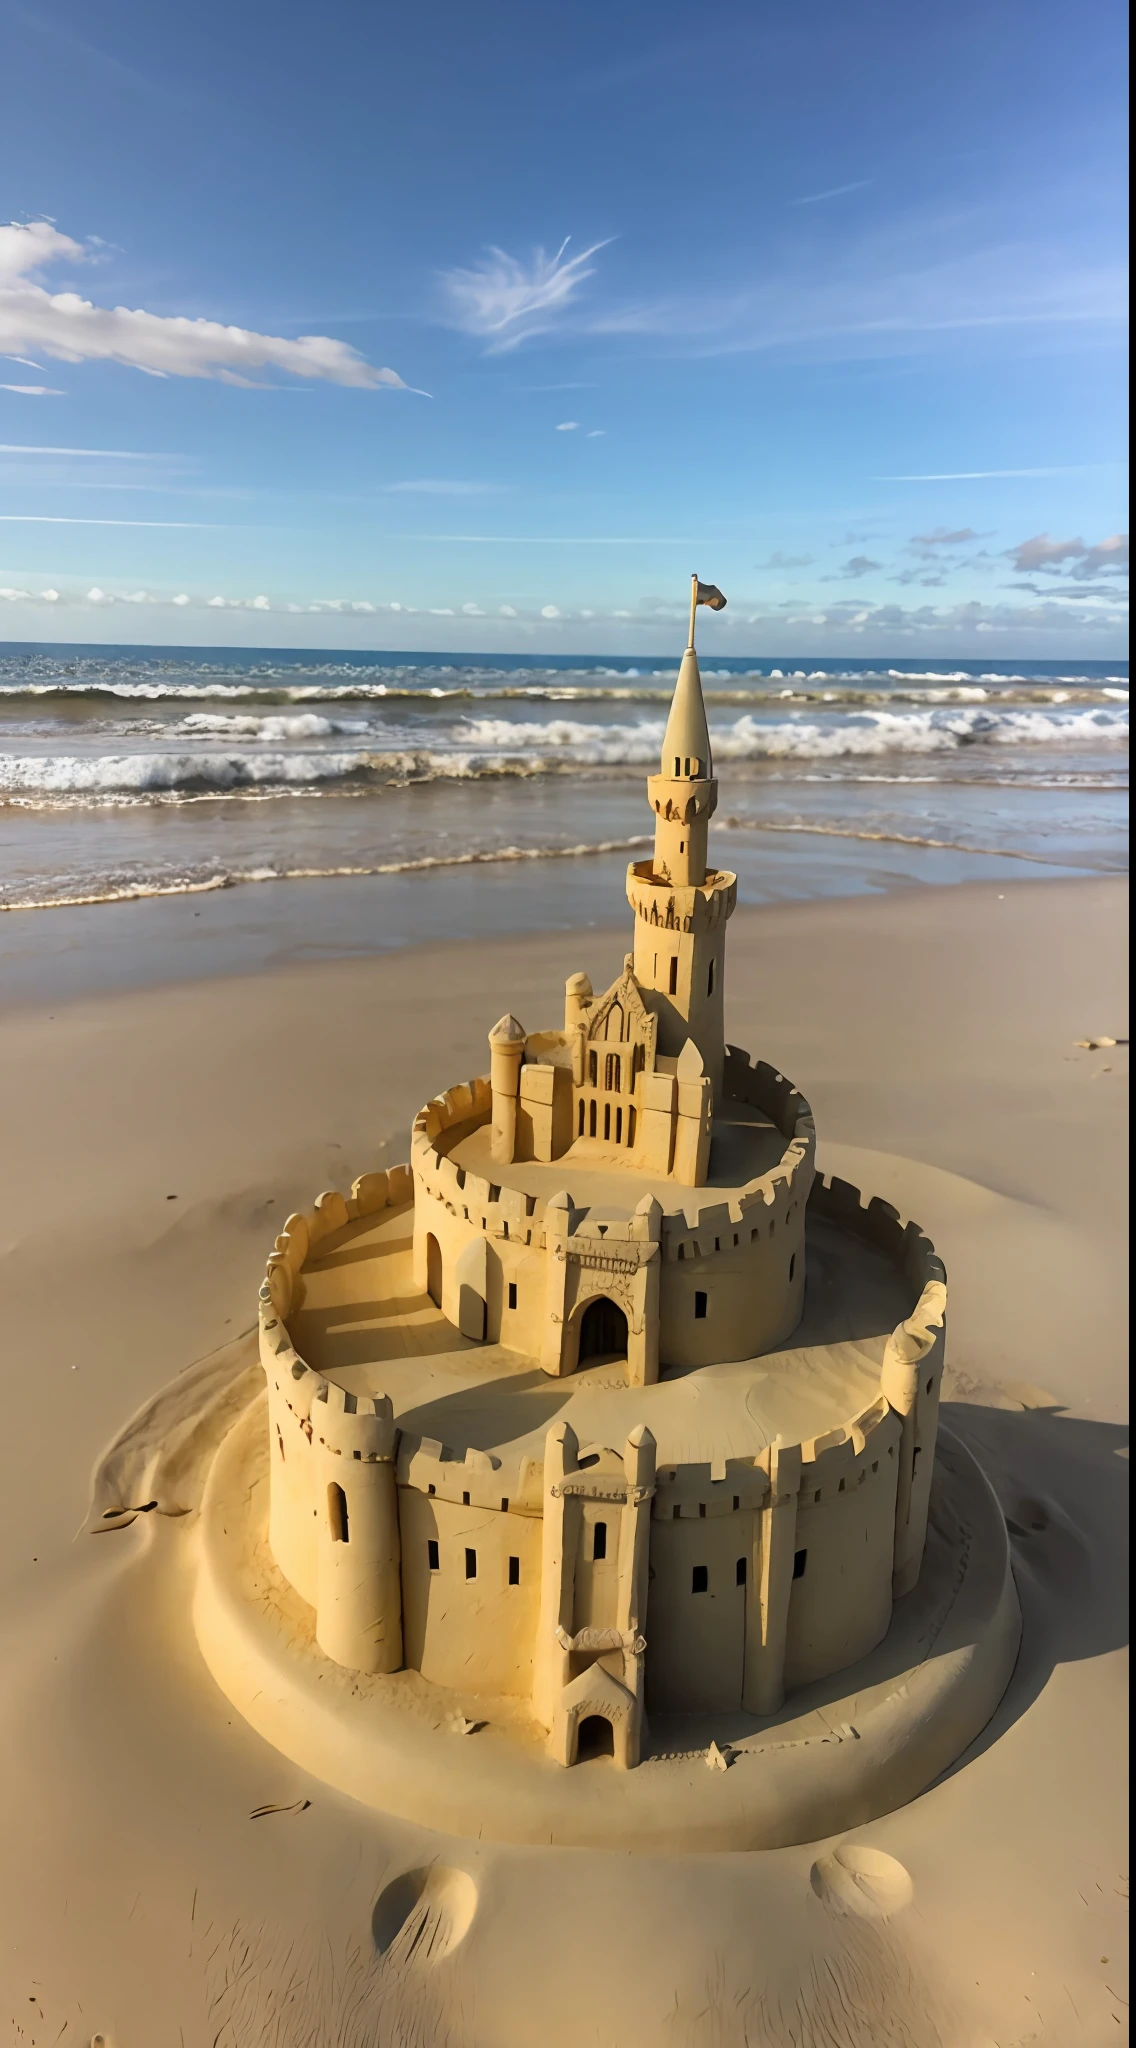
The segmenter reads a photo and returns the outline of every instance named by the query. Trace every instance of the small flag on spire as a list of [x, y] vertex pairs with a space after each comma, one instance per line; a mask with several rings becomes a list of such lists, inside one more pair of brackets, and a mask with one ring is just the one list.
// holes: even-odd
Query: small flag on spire
[[695, 577], [695, 605], [705, 605], [716, 611], [725, 608], [727, 602], [726, 598], [717, 586], [702, 583]]

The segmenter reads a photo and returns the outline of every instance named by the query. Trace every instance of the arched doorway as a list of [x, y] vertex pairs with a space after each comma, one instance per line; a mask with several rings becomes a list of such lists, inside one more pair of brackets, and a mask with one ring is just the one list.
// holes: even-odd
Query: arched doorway
[[626, 1358], [628, 1346], [628, 1327], [626, 1315], [616, 1304], [606, 1297], [599, 1296], [592, 1300], [585, 1310], [581, 1321], [578, 1360], [581, 1365], [590, 1360], [614, 1357]]
[[586, 1717], [578, 1724], [576, 1762], [581, 1763], [600, 1756], [614, 1757], [614, 1733], [611, 1721], [605, 1716], [592, 1714]]
[[434, 1233], [429, 1233], [426, 1242], [427, 1264], [427, 1292], [434, 1304], [440, 1308], [442, 1300], [442, 1257], [439, 1243]]

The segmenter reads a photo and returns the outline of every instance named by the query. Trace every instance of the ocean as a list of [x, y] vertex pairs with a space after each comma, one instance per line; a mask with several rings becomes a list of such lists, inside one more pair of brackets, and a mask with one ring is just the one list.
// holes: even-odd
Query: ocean
[[[0, 645], [0, 909], [28, 912], [276, 883], [540, 864], [542, 891], [591, 905], [590, 884], [651, 844], [643, 778], [657, 763], [676, 661]], [[928, 665], [841, 660], [717, 661], [707, 654], [702, 670], [720, 798], [713, 840], [716, 863], [738, 870], [741, 898], [750, 902], [996, 875], [1122, 871], [1127, 865], [1128, 672], [1115, 662]]]

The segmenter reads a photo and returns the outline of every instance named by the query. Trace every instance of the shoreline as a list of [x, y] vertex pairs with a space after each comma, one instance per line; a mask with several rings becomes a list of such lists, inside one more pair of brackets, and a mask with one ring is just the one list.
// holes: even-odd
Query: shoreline
[[[7, 1011], [43, 1008], [119, 990], [186, 984], [301, 964], [420, 951], [422, 947], [507, 942], [510, 937], [575, 932], [583, 938], [617, 924], [628, 857], [636, 841], [590, 850], [513, 849], [357, 870], [254, 878], [248, 885], [204, 878], [200, 884], [38, 907], [23, 916], [0, 916], [0, 1017]], [[775, 909], [870, 902], [987, 889], [1127, 883], [1126, 873], [1005, 852], [973, 852], [893, 835], [862, 835], [860, 844], [868, 856], [858, 873], [849, 869], [846, 834], [772, 827], [772, 857], [765, 827], [746, 827], [724, 851], [739, 873], [739, 916]]]

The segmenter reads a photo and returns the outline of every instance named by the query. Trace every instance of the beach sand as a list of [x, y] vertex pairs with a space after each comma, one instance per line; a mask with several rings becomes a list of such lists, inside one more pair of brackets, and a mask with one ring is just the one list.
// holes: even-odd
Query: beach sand
[[[437, 1090], [486, 1068], [485, 1031], [507, 1007], [531, 1029], [559, 1022], [564, 975], [581, 966], [601, 988], [626, 951], [625, 928], [486, 939], [211, 977], [206, 944], [194, 979], [62, 998], [58, 973], [38, 1006], [24, 953], [19, 1006], [0, 1013], [5, 1461], [0, 1725], [7, 1769], [0, 1851], [5, 1922], [0, 2010], [21, 2048], [104, 2040], [112, 2048], [237, 2048], [446, 2043], [456, 2048], [811, 2048], [996, 2048], [1114, 2042], [1126, 2038], [1124, 1193], [1127, 1044], [1086, 1050], [1076, 1040], [1127, 1039], [1124, 882], [1108, 879], [968, 886], [739, 911], [730, 932], [727, 1035], [787, 1071], [816, 1108], [822, 1165], [891, 1200], [932, 1234], [952, 1280], [945, 1420], [981, 1457], [1010, 1522], [1025, 1635], [1016, 1674], [995, 1719], [960, 1763], [917, 1801], [854, 1832], [908, 1871], [913, 1899], [886, 1919], [839, 1911], [814, 1870], [831, 1842], [761, 1853], [666, 1858], [511, 1848], [442, 1837], [356, 1806], [263, 1744], [212, 1684], [189, 1619], [196, 1517], [147, 1515], [94, 1539], [85, 1532], [92, 1469], [135, 1409], [188, 1365], [227, 1348], [244, 1358], [266, 1251], [289, 1211], [405, 1155], [411, 1116]], [[470, 1873], [477, 1909], [466, 1939], [432, 1965], [388, 1951], [378, 1898], [398, 1873], [437, 1864]], [[77, 913], [82, 943], [97, 951], [102, 910]]]

